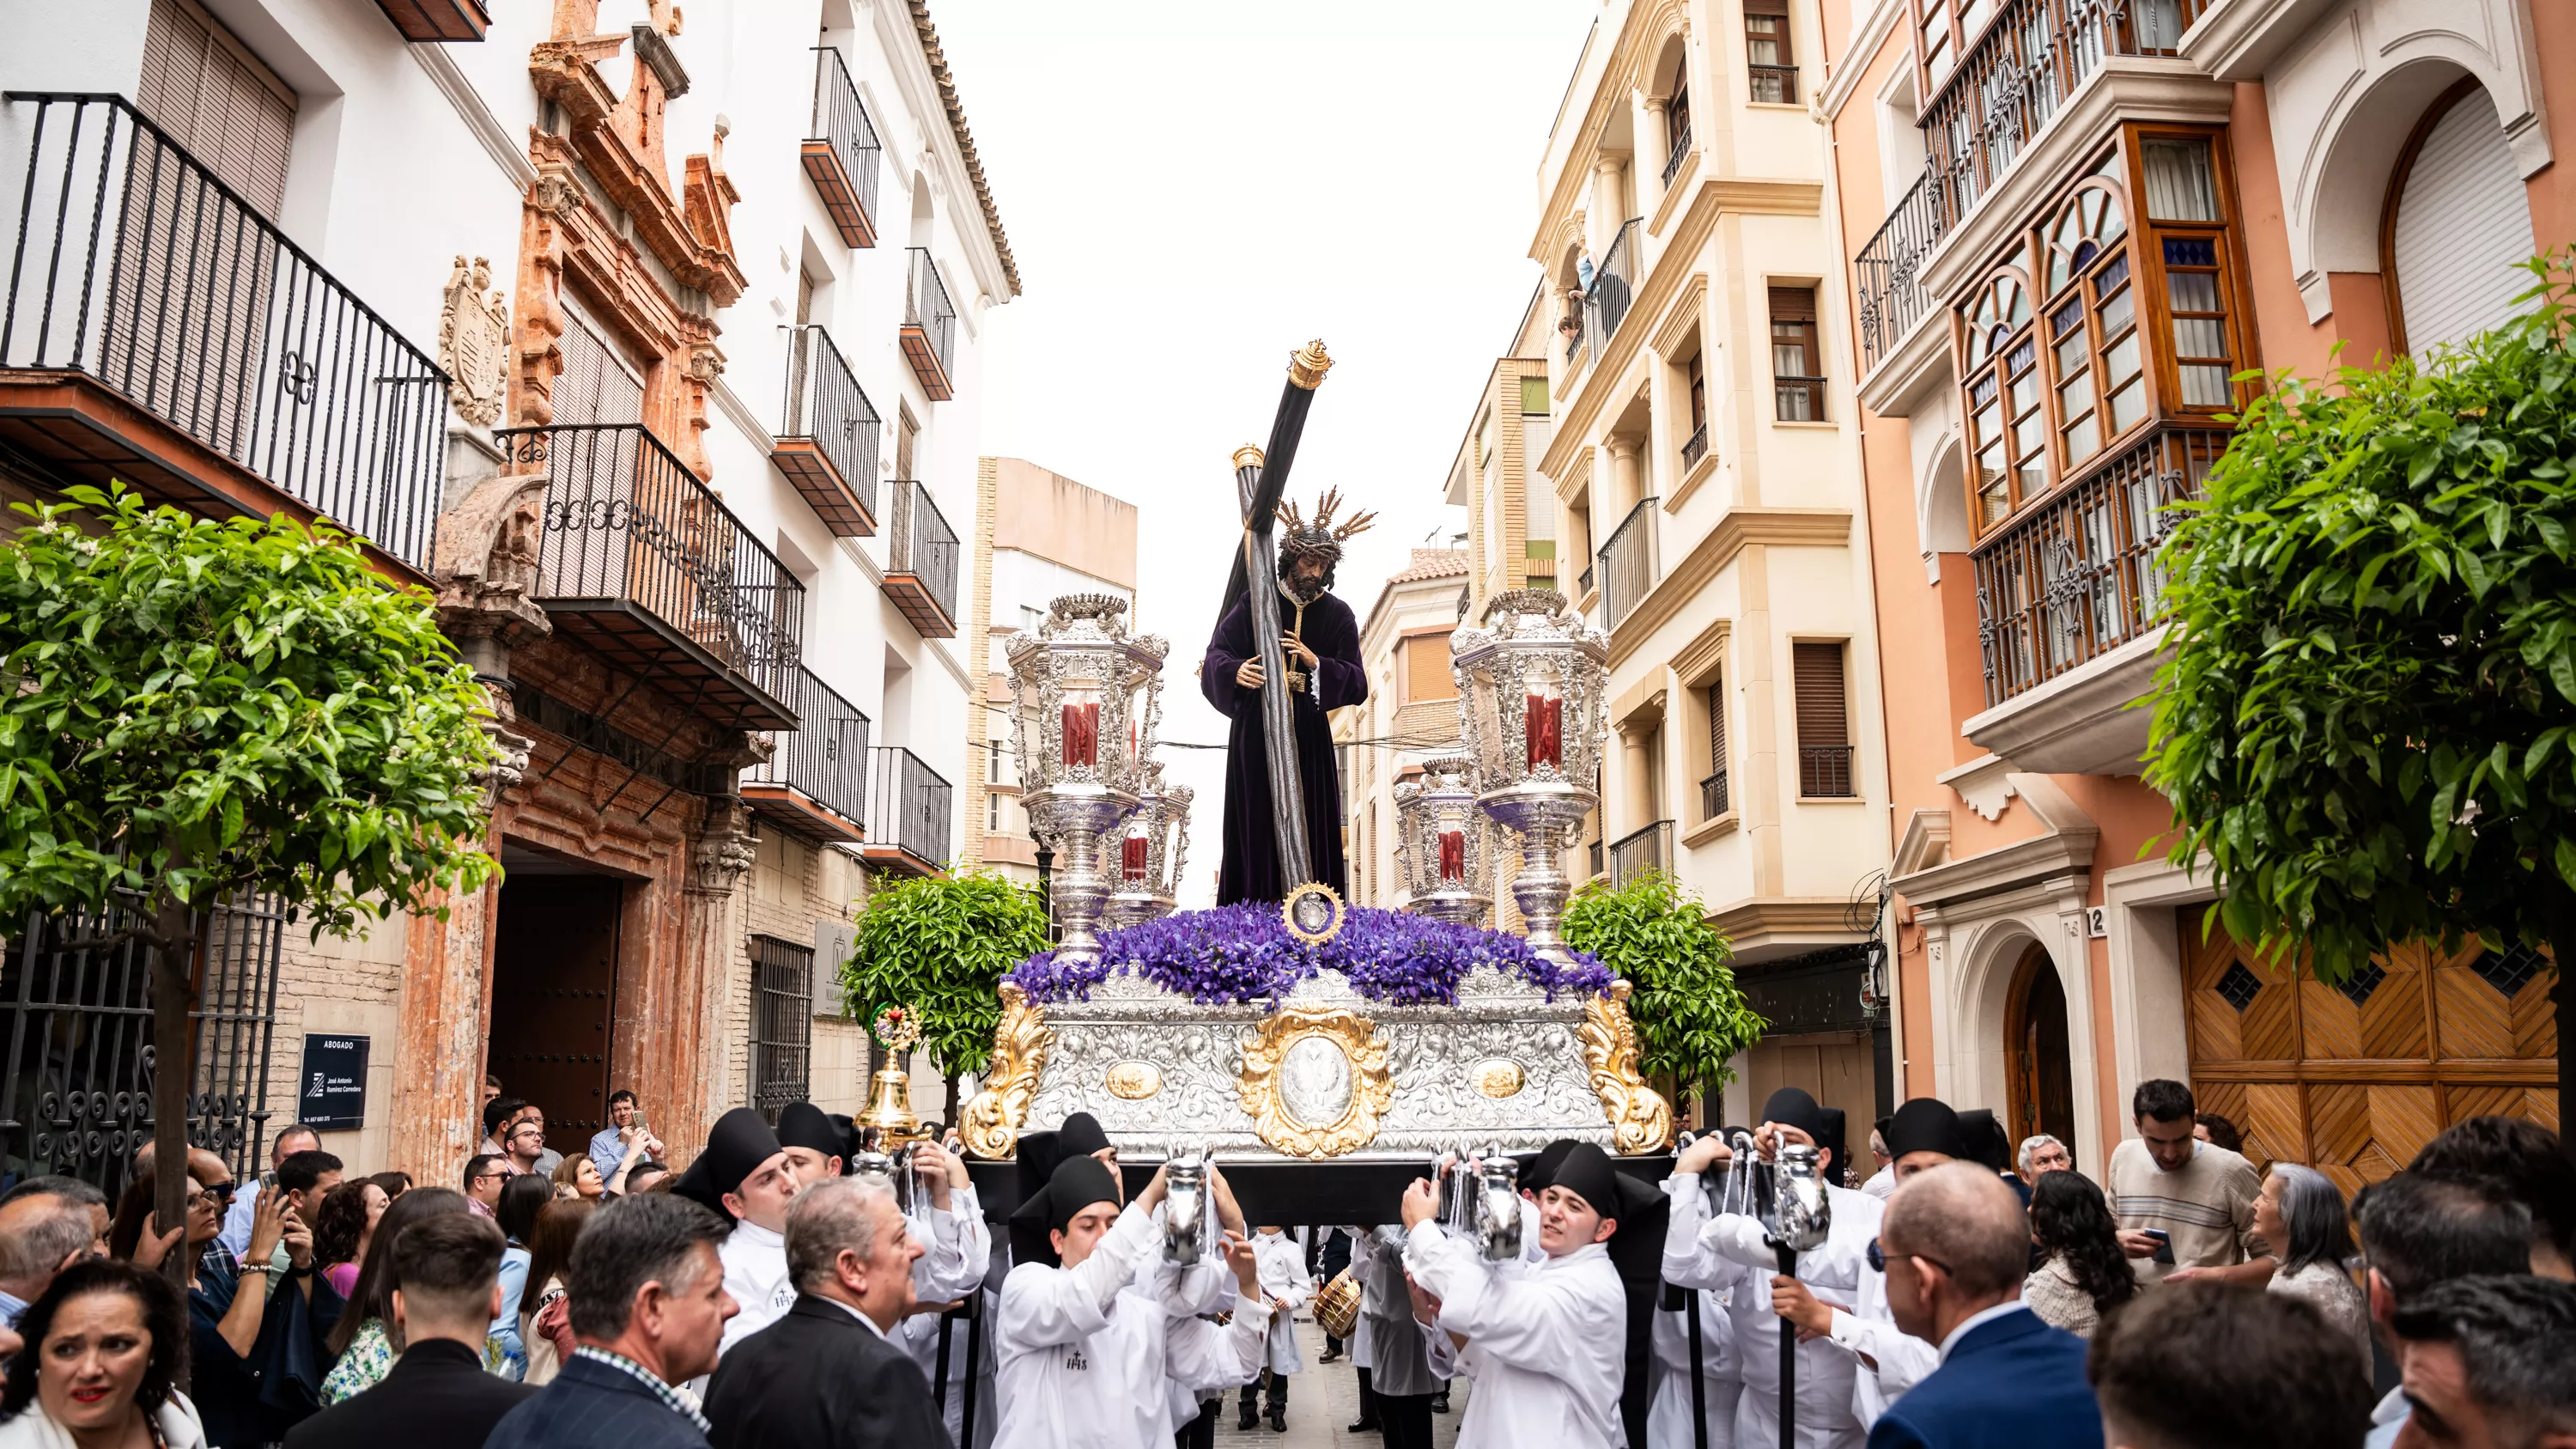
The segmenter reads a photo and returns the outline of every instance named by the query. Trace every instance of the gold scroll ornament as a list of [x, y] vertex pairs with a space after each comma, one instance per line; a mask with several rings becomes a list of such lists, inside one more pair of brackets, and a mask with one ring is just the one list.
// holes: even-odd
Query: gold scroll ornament
[[[1392, 1101], [1393, 1081], [1387, 1064], [1388, 1047], [1371, 1020], [1342, 1008], [1311, 1005], [1285, 1005], [1256, 1026], [1254, 1038], [1242, 1047], [1242, 1067], [1237, 1098], [1262, 1140], [1282, 1153], [1310, 1159], [1337, 1156], [1367, 1145], [1378, 1133], [1380, 1115]], [[1349, 1094], [1338, 1118], [1328, 1123], [1305, 1122], [1292, 1110], [1283, 1093], [1283, 1068], [1299, 1043], [1321, 1037], [1339, 1051], [1349, 1070]]]
[[1672, 1108], [1659, 1093], [1646, 1084], [1639, 1072], [1639, 1045], [1625, 1004], [1632, 990], [1628, 981], [1613, 979], [1608, 994], [1592, 998], [1576, 1034], [1585, 1051], [1592, 1083], [1613, 1133], [1613, 1147], [1621, 1154], [1644, 1154], [1663, 1150], [1672, 1140]]
[[1053, 1033], [1045, 1026], [1042, 1007], [1029, 999], [1019, 985], [1006, 981], [999, 986], [1002, 1011], [983, 1088], [967, 1103], [959, 1132], [966, 1149], [975, 1156], [992, 1161], [1011, 1157], [1053, 1041]]

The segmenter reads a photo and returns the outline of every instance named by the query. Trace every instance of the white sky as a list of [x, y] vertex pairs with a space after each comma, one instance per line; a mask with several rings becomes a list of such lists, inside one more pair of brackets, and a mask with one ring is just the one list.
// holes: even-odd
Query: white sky
[[[1310, 412], [1289, 488], [1303, 508], [1328, 484], [1383, 515], [1340, 565], [1336, 591], [1362, 619], [1411, 548], [1464, 530], [1464, 511], [1440, 503], [1446, 476], [1486, 374], [1509, 342], [1540, 272], [1527, 257], [1542, 150], [1594, 13], [1593, 0], [1388, 0], [1286, 4], [948, 0], [933, 11], [1026, 291], [988, 314], [981, 452], [1025, 458], [1140, 506], [1140, 627], [1172, 638], [1163, 738], [1222, 745], [1227, 723], [1199, 697], [1195, 673], [1240, 528], [1228, 456], [1266, 438], [1291, 350], [1319, 335], [1338, 361]], [[1183, 905], [1210, 904], [1218, 861], [1223, 755], [1166, 748], [1167, 779], [1198, 788]]]

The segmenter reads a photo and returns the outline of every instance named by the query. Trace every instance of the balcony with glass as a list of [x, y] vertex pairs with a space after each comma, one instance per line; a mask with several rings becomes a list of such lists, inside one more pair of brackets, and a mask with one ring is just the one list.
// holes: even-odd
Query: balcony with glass
[[820, 844], [864, 844], [871, 719], [809, 670], [798, 670], [797, 729], [775, 733], [773, 756], [743, 772], [739, 793], [753, 808], [784, 830]]

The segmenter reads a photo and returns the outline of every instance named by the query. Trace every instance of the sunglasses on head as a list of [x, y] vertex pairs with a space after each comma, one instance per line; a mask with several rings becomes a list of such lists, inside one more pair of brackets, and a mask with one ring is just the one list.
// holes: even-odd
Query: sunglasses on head
[[228, 1182], [203, 1185], [192, 1197], [204, 1201], [213, 1206], [220, 1207], [228, 1206], [236, 1196], [237, 1184]]

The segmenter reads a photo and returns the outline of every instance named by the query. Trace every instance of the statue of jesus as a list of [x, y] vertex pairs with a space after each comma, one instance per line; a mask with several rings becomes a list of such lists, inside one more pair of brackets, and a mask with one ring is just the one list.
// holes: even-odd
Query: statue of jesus
[[[1373, 515], [1361, 513], [1334, 527], [1339, 495], [1327, 490], [1310, 525], [1301, 519], [1292, 503], [1281, 508], [1276, 595], [1264, 601], [1247, 596], [1226, 613], [1214, 630], [1199, 673], [1204, 696], [1230, 719], [1218, 904], [1280, 900], [1284, 894], [1274, 828], [1261, 690], [1279, 686], [1289, 690], [1294, 750], [1312, 867], [1299, 875], [1347, 892], [1340, 816], [1343, 806], [1327, 711], [1365, 701], [1368, 692], [1355, 618], [1349, 606], [1329, 592], [1345, 541], [1368, 527]], [[1266, 678], [1249, 609], [1256, 606], [1276, 609], [1288, 678], [1275, 684]]]

